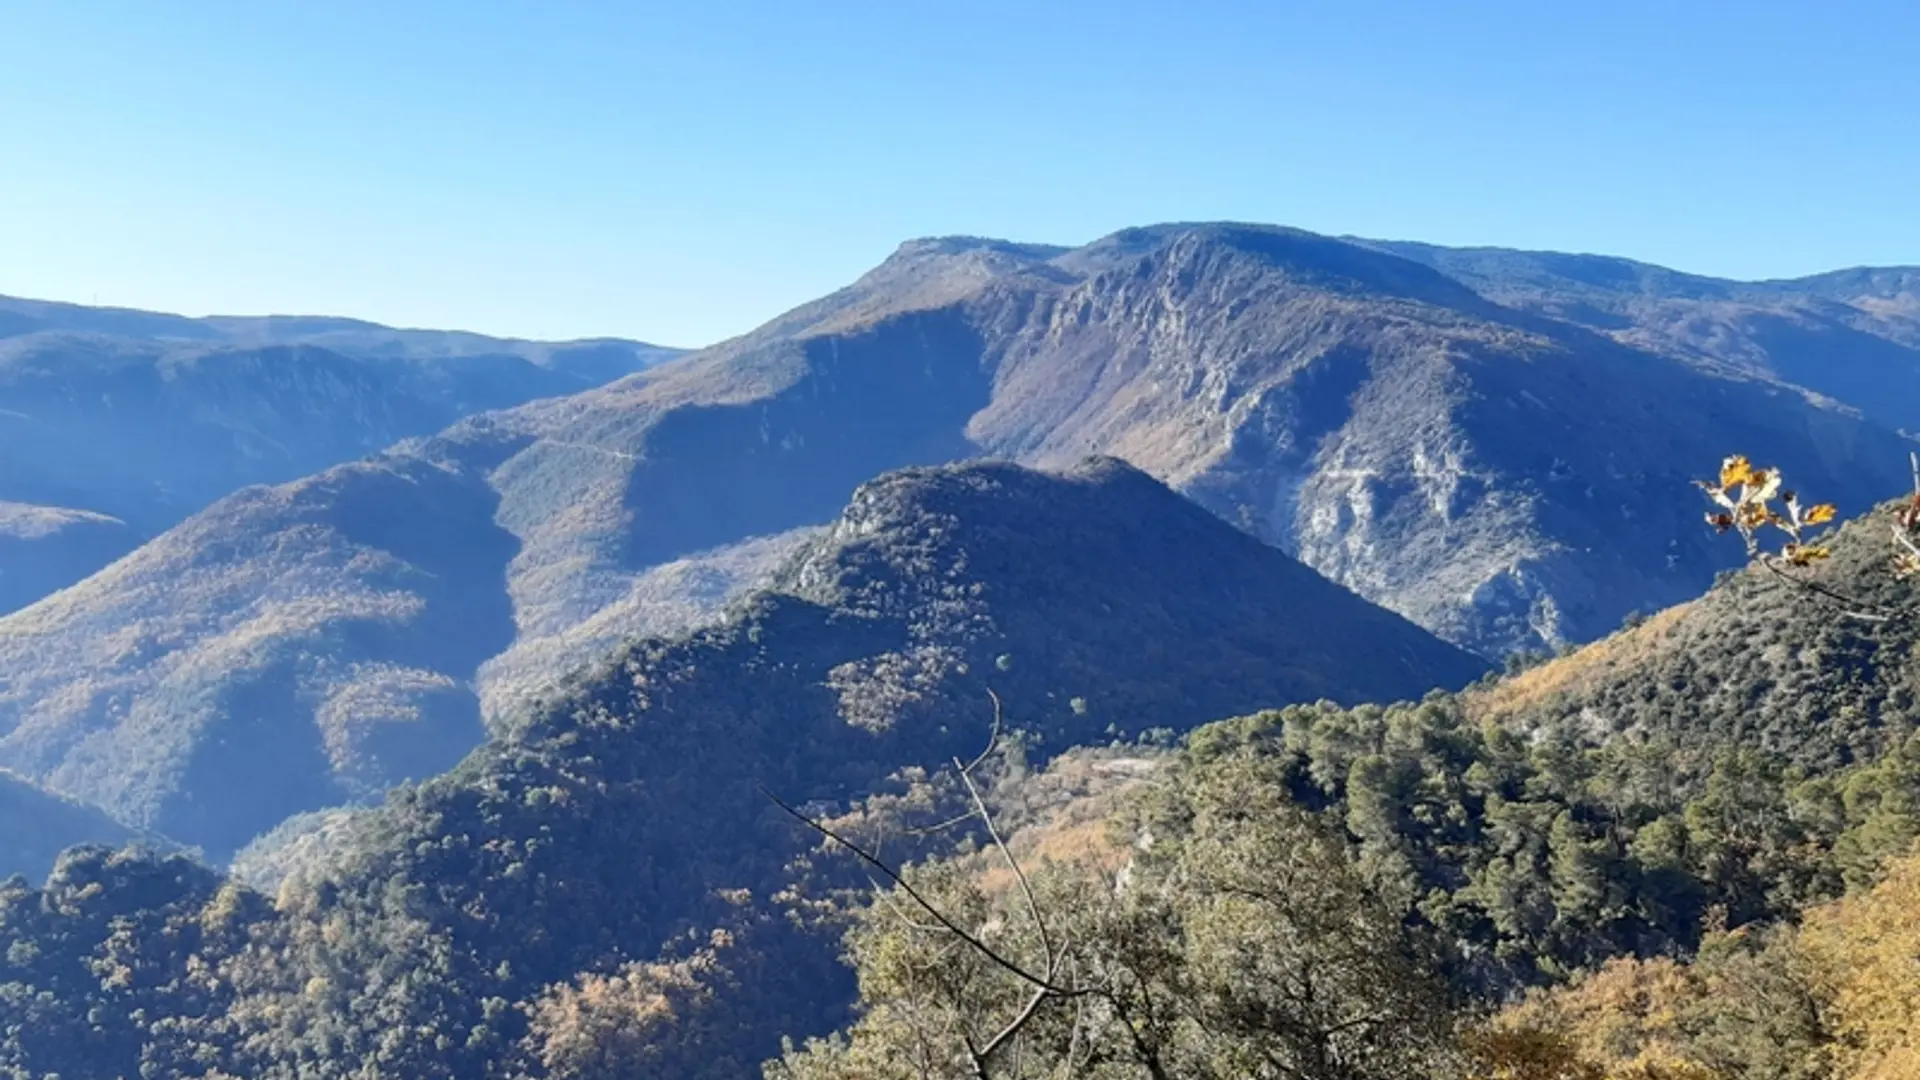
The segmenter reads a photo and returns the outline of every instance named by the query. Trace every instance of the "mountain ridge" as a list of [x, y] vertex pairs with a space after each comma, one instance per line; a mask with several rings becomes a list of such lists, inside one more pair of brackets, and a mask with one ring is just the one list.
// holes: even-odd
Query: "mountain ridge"
[[[108, 809], [123, 820], [225, 855], [294, 814], [376, 795], [405, 778], [424, 779], [450, 767], [484, 736], [474, 678], [513, 638], [513, 617], [500, 586], [516, 549], [512, 536], [495, 524], [492, 496], [471, 459], [430, 465], [401, 454], [384, 463], [341, 466], [311, 481], [236, 495], [218, 505], [226, 519], [256, 517], [273, 525], [246, 531], [258, 549], [215, 553], [186, 526], [167, 535], [175, 553], [150, 544], [102, 576], [21, 612], [0, 635], [0, 666], [51, 674], [8, 680], [0, 707], [17, 720], [0, 734], [0, 762]], [[1014, 465], [968, 465], [980, 491], [949, 493], [944, 509], [929, 509], [926, 492], [947, 491], [946, 473], [910, 471], [862, 486], [840, 524], [804, 542], [770, 578], [776, 591], [822, 551], [845, 551], [865, 533], [901, 537], [927, 530], [932, 552], [974, 535], [965, 517], [1024, 512], [1035, 536], [999, 524], [974, 543], [1056, 567], [1076, 556], [1047, 547], [1063, 535], [1060, 506], [1036, 505]], [[1283, 561], [1289, 573], [1273, 583], [1326, 605], [1378, 610], [1176, 497], [1132, 468], [1107, 459], [1042, 485], [1066, 505], [1093, 507], [1129, 497], [1157, 508], [1161, 520], [1124, 517], [1130, 534], [1199, 536], [1219, 560], [1238, 566]], [[1378, 640], [1352, 640], [1351, 657], [1320, 644], [1310, 649], [1330, 671], [1365, 667], [1404, 694], [1425, 688], [1403, 670], [1439, 671], [1462, 683], [1480, 668], [1464, 654], [1436, 645], [1431, 655], [1455, 657], [1453, 669], [1386, 651], [1378, 662], [1363, 660], [1396, 634], [1424, 639], [1424, 633], [1381, 611]], [[1290, 696], [1352, 698], [1366, 679], [1340, 685], [1269, 655], [1273, 684], [1297, 687]], [[835, 677], [874, 709], [912, 691], [852, 669]], [[1217, 619], [1239, 609], [1232, 583], [1212, 576], [1187, 606]], [[897, 569], [881, 588], [908, 591], [922, 574], [966, 572], [966, 558], [945, 557]], [[927, 645], [882, 664], [942, 671], [952, 648]], [[1068, 530], [1074, 547], [1124, 551], [1129, 539]], [[999, 602], [1029, 604], [1021, 590], [1056, 597], [1043, 581], [1004, 566], [1024, 584]], [[350, 574], [354, 588], [317, 594], [307, 586], [313, 574]], [[223, 614], [205, 626], [184, 625], [168, 613], [180, 606]], [[865, 507], [891, 499], [895, 516], [847, 525]], [[96, 673], [82, 685], [50, 673], [75, 665]], [[40, 624], [78, 627], [79, 636], [19, 630]], [[964, 611], [987, 602], [950, 596], [940, 603]], [[1069, 695], [1098, 705], [1102, 691], [1089, 685]], [[846, 601], [815, 593], [809, 602], [840, 610]], [[919, 487], [924, 497], [904, 501], [887, 493]], [[398, 490], [399, 504], [371, 488], [375, 482]], [[490, 530], [490, 553], [470, 542]], [[404, 504], [413, 517], [393, 517], [387, 508]], [[1175, 547], [1162, 555], [1170, 564], [1187, 556]], [[1041, 625], [1024, 626], [1029, 640], [1043, 636]]]
[[464, 333], [396, 330], [355, 320], [290, 317], [191, 319], [159, 313], [102, 309], [0, 297], [0, 502], [41, 508], [44, 515], [98, 515], [125, 525], [117, 542], [61, 543], [49, 533], [30, 538], [10, 530], [0, 585], [0, 614], [74, 583], [202, 508], [248, 484], [284, 482], [382, 450], [395, 441], [436, 431], [466, 415], [593, 387], [676, 355], [674, 350], [610, 339], [563, 343], [508, 341]]
[[[474, 714], [499, 729], [625, 635], [686, 628], [756, 585], [866, 480], [895, 469], [988, 457], [1066, 468], [1090, 453], [1121, 457], [1332, 579], [1486, 655], [1601, 636], [1630, 612], [1687, 599], [1739, 557], [1700, 527], [1690, 479], [1729, 447], [1762, 447], [1793, 476], [1851, 512], [1904, 485], [1909, 441], [1858, 411], [1744, 361], [1732, 347], [1696, 356], [1649, 329], [1646, 348], [1594, 326], [1496, 302], [1431, 266], [1293, 229], [1226, 224], [1129, 229], [1077, 250], [960, 238], [912, 242], [859, 281], [739, 338], [584, 392], [471, 416], [307, 490], [342, 507], [341, 521], [389, 513], [455, 545], [466, 528], [487, 551], [452, 580], [405, 571], [370, 591], [391, 605], [320, 683], [298, 674], [341, 649], [327, 621], [273, 625], [248, 648], [294, 665], [261, 685], [299, 744], [334, 700], [385, 717], [456, 715], [442, 730], [479, 737]], [[34, 690], [36, 732], [102, 724], [95, 678], [141, 689], [128, 698], [158, 716], [171, 701], [230, 701], [241, 670], [167, 659], [217, 653], [244, 616], [247, 587], [278, 557], [295, 566], [309, 611], [369, 595], [364, 566], [411, 566], [402, 536], [343, 544], [283, 516], [199, 517], [156, 543], [153, 573], [200, 550], [259, 553], [223, 565], [233, 587], [209, 587], [121, 668], [52, 662], [91, 654], [89, 629], [140, 594], [137, 574], [83, 584], [91, 616], [54, 601], [0, 620], [0, 676]], [[448, 627], [431, 661], [419, 662], [417, 612], [437, 612], [457, 586], [490, 615]], [[446, 499], [391, 503], [394, 473], [445, 481]], [[23, 690], [0, 702], [0, 728], [21, 726]]]
[[444, 349], [500, 350], [504, 346], [530, 346], [548, 350], [602, 344], [630, 345], [676, 354], [689, 350], [603, 335], [555, 340], [515, 337], [424, 327], [400, 327], [348, 316], [287, 314], [190, 316], [139, 308], [77, 304], [72, 302], [0, 295], [0, 314], [12, 320], [0, 326], [0, 337], [53, 330], [94, 334], [110, 337], [142, 337], [263, 342], [306, 341], [325, 334], [390, 335], [396, 344], [438, 340]]

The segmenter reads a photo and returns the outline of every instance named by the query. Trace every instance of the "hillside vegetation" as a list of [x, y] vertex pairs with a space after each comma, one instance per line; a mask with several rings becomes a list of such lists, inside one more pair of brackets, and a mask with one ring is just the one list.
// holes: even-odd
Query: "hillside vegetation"
[[50, 787], [101, 807], [130, 826], [156, 830], [222, 858], [291, 814], [383, 793], [403, 778], [426, 778], [452, 766], [484, 736], [469, 680], [477, 664], [512, 641], [512, 616], [497, 588], [515, 544], [492, 520], [493, 494], [464, 463], [403, 457], [341, 467], [300, 484], [242, 492], [85, 582], [12, 617], [0, 639], [0, 665], [13, 674], [0, 684], [0, 762]]
[[[1036, 823], [999, 807], [1011, 843], [917, 866], [860, 912], [848, 941], [862, 989], [857, 1021], [841, 1035], [790, 1048], [767, 1071], [772, 1078], [1104, 1075], [1127, 1076], [1475, 1077], [1479, 1080], [1891, 1080], [1913, 1070], [1917, 874], [1920, 870], [1920, 716], [1907, 689], [1916, 607], [1887, 542], [1889, 520], [1904, 504], [1850, 524], [1830, 541], [1834, 556], [1798, 584], [1756, 567], [1699, 600], [1541, 667], [1456, 694], [1385, 707], [1298, 706], [1200, 728], [1144, 782], [1055, 804]], [[1850, 615], [1862, 609], [1899, 615], [1876, 623]], [[928, 820], [966, 808], [951, 797]]]

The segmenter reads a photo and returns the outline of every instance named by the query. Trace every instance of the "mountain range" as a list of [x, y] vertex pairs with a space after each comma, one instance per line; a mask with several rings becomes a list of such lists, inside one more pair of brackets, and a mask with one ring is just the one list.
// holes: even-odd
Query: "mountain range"
[[[427, 779], [451, 767], [485, 735], [465, 674], [513, 638], [513, 611], [485, 580], [502, 580], [515, 545], [490, 514], [489, 488], [457, 465], [400, 457], [382, 465], [346, 465], [308, 483], [235, 495], [219, 506], [269, 524], [255, 529], [222, 517], [222, 534], [263, 536], [259, 546], [215, 561], [192, 523], [133, 554], [93, 581], [29, 609], [85, 628], [71, 637], [3, 639], [22, 669], [83, 668], [94, 713], [79, 722], [59, 708], [76, 690], [20, 679], [6, 689], [25, 721], [0, 740], [0, 755], [22, 774], [103, 807], [114, 816], [223, 857], [297, 812], [376, 797], [401, 778]], [[1406, 695], [1474, 678], [1486, 665], [1213, 518], [1132, 468], [1106, 458], [1053, 481], [1008, 465], [894, 474], [862, 487], [833, 526], [802, 538], [747, 607], [834, 611], [815, 630], [789, 629], [821, 648], [848, 634], [847, 655], [810, 675], [840, 695], [840, 721], [870, 730], [899, 724], [924, 696], [965, 673], [1009, 664], [1008, 683], [1045, 680], [1023, 697], [1033, 728], [1195, 720], [1268, 702]], [[244, 611], [216, 625], [187, 624], [178, 609]], [[309, 588], [314, 577], [346, 572], [352, 590]], [[193, 649], [165, 650], [166, 633], [195, 642]], [[1138, 662], [1156, 672], [1146, 683], [1125, 672]], [[1139, 661], [1116, 660], [1118, 642], [1130, 644]], [[494, 638], [462, 654], [489, 627]]]
[[[1789, 583], [1758, 568], [1727, 576], [1703, 597], [1507, 679], [1473, 678], [1485, 665], [1212, 517], [1129, 465], [1097, 458], [1055, 475], [997, 463], [903, 470], [861, 486], [835, 522], [799, 542], [769, 578], [709, 627], [631, 643], [560, 690], [449, 772], [336, 822], [287, 869], [272, 900], [180, 858], [81, 847], [63, 857], [43, 888], [0, 888], [0, 932], [12, 958], [0, 1004], [0, 1064], [29, 1073], [291, 1076], [531, 1077], [750, 1076], [782, 1043], [846, 1024], [857, 988], [836, 959], [841, 889], [866, 895], [857, 866], [828, 856], [768, 793], [844, 827], [945, 816], [927, 778], [988, 743], [996, 693], [1017, 755], [997, 775], [1013, 784], [1071, 747], [1116, 741], [1111, 769], [1170, 791], [1251, 758], [1300, 806], [1341, 824], [1357, 858], [1445, 942], [1444, 975], [1481, 1002], [1622, 955], [1683, 956], [1698, 948], [1710, 912], [1736, 927], [1782, 917], [1862, 881], [1920, 831], [1909, 656], [1920, 621], [1850, 619], [1826, 594], [1910, 614], [1916, 586], [1892, 573], [1887, 506], [1827, 537], [1834, 557]], [[1079, 813], [1053, 796], [1039, 827], [1079, 822], [1066, 836], [1014, 838], [1043, 870], [1049, 846], [1112, 844], [1100, 802]], [[1299, 704], [1194, 729], [1156, 785], [1154, 733], [1289, 700]], [[899, 831], [870, 841], [896, 857], [913, 842]], [[987, 912], [954, 913], [989, 929]]]
[[[250, 1000], [231, 1014], [182, 1015], [164, 990], [140, 1015], [164, 1023], [182, 1039], [159, 1049], [128, 1009], [94, 1045], [102, 1075], [148, 1060], [162, 1072], [182, 1067], [174, 1049], [238, 1076], [304, 1075], [302, 1060], [427, 1078], [475, 1075], [489, 1059], [507, 1069], [528, 1014], [513, 1006], [604, 963], [672, 955], [689, 926], [726, 924], [772, 965], [747, 993], [813, 1031], [847, 996], [829, 930], [789, 927], [778, 895], [817, 879], [800, 864], [810, 843], [760, 790], [841, 809], [986, 743], [996, 728], [993, 693], [1037, 760], [1078, 744], [1185, 727], [1262, 704], [1409, 695], [1478, 678], [1488, 666], [1225, 524], [1123, 462], [1096, 458], [1058, 475], [987, 463], [899, 471], [862, 485], [836, 520], [785, 557], [765, 587], [738, 600], [717, 623], [679, 636], [634, 640], [451, 769], [340, 825], [290, 870], [273, 905], [180, 863], [78, 850], [49, 879], [63, 899], [46, 911], [77, 916], [66, 940], [84, 942], [97, 911], [141, 920], [227, 898], [221, 921], [306, 991], [264, 968], [207, 985], [201, 1008]], [[243, 798], [299, 782], [301, 725], [281, 725], [282, 746], [254, 746]], [[377, 1032], [330, 1013], [333, 1001], [381, 1012], [404, 999], [442, 1013], [432, 1024]], [[66, 985], [66, 952], [47, 947], [10, 975]], [[749, 1066], [766, 1052], [764, 1025], [751, 1028], [735, 1050]], [[244, 1048], [213, 1031], [229, 1021], [263, 1024]], [[171, 832], [198, 823], [161, 801], [154, 817]], [[145, 994], [171, 979], [156, 968], [137, 978]], [[218, 930], [196, 947], [218, 968]], [[66, 1027], [50, 1020], [26, 1034], [28, 1042]], [[491, 988], [476, 995], [468, 977], [485, 970]]]
[[[910, 242], [859, 281], [741, 337], [668, 362], [630, 351], [631, 372], [599, 387], [471, 415], [379, 451], [288, 483], [227, 494], [87, 580], [0, 620], [0, 765], [210, 852], [230, 852], [287, 814], [362, 798], [442, 769], [489, 732], [513, 731], [574, 672], [631, 638], [706, 624], [820, 536], [858, 486], [889, 469], [984, 458], [1062, 469], [1093, 453], [1124, 459], [1244, 532], [1457, 646], [1490, 658], [1598, 638], [1631, 614], [1691, 599], [1741, 556], [1702, 527], [1691, 480], [1736, 448], [1766, 456], [1814, 496], [1854, 513], [1907, 483], [1906, 403], [1920, 400], [1917, 273], [1874, 269], [1759, 285], [1712, 280], [1615, 259], [1342, 240], [1267, 225], [1186, 224], [1129, 229], [1076, 249], [959, 237]], [[493, 353], [354, 324], [211, 321], [202, 333], [241, 335], [258, 348], [400, 354], [406, 365]], [[114, 527], [74, 513], [139, 516], [39, 490], [13, 495], [40, 531]], [[615, 362], [582, 374], [542, 346], [521, 367], [593, 380], [621, 373]], [[135, 313], [104, 313], [105, 327], [159, 335]], [[383, 419], [354, 436], [369, 444], [412, 432]], [[14, 325], [53, 326], [55, 317], [29, 305]]]
[[13, 610], [80, 579], [205, 506], [247, 485], [288, 481], [383, 449], [404, 437], [429, 433], [472, 413], [585, 390], [673, 356], [677, 351], [618, 339], [551, 343], [501, 340], [465, 333], [393, 329], [355, 320], [324, 318], [189, 318], [0, 297], [0, 612]]

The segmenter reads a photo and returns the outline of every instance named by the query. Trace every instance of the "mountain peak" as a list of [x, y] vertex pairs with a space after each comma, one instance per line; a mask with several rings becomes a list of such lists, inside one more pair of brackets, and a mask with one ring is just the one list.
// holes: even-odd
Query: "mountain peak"
[[1175, 276], [1190, 280], [1227, 261], [1245, 260], [1309, 286], [1337, 293], [1394, 297], [1470, 311], [1488, 309], [1486, 300], [1459, 282], [1430, 267], [1396, 253], [1290, 227], [1226, 221], [1220, 222], [1170, 223], [1122, 230], [1052, 260], [1055, 266], [1088, 275], [1160, 262]]
[[[1204, 667], [1220, 673], [1244, 663], [1263, 672], [1257, 679], [1240, 672], [1227, 683], [1258, 682], [1251, 698], [1336, 699], [1416, 697], [1433, 684], [1459, 684], [1483, 670], [1483, 663], [1327, 580], [1285, 554], [1228, 525], [1145, 473], [1113, 457], [1089, 457], [1062, 471], [1041, 471], [1001, 461], [898, 470], [860, 487], [841, 516], [775, 574], [772, 587], [852, 615], [906, 619], [914, 646], [958, 650], [976, 665], [1002, 652], [1081, 657], [1069, 665], [1102, 691], [1148, 657], [1116, 663], [1143, 643], [1219, 636]], [[1136, 696], [1171, 696], [1157, 719], [1172, 726], [1188, 721], [1188, 707], [1172, 702], [1197, 693], [1179, 668], [1161, 672], [1169, 689], [1134, 687]], [[1236, 712], [1237, 704], [1220, 699], [1212, 709]]]
[[948, 465], [904, 468], [880, 476], [857, 487], [844, 517], [855, 518], [885, 507], [999, 503], [1057, 496], [1074, 484], [1110, 487], [1134, 484], [1179, 502], [1168, 505], [1192, 506], [1137, 467], [1111, 455], [1089, 455], [1068, 467], [1041, 471], [1003, 460], [975, 460]]
[[929, 257], [948, 257], [979, 253], [1034, 260], [1052, 259], [1073, 249], [1066, 246], [1020, 242], [988, 237], [965, 235], [946, 235], [915, 238], [902, 242], [889, 259], [917, 259]]

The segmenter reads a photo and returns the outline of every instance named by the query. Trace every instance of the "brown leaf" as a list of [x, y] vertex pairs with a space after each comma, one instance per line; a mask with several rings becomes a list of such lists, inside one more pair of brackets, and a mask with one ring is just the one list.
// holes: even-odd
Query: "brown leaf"
[[1897, 519], [1902, 528], [1909, 532], [1913, 532], [1920, 528], [1920, 492], [1910, 498], [1910, 502], [1898, 512]]

